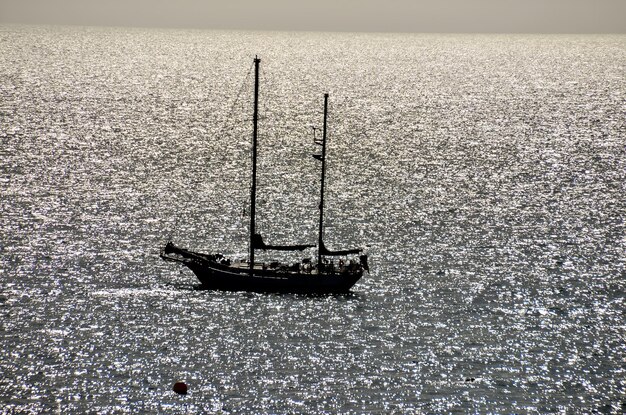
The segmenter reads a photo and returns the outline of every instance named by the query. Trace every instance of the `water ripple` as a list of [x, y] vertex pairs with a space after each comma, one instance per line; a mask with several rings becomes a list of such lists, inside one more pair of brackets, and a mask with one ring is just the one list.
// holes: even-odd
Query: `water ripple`
[[[625, 206], [624, 36], [440, 35], [261, 33], [89, 28], [0, 26], [0, 158], [0, 346], [7, 354], [0, 364], [0, 413], [563, 413], [624, 412], [625, 307]], [[331, 92], [327, 244], [334, 246], [367, 244], [373, 268], [351, 295], [317, 297], [198, 291], [193, 275], [158, 259], [158, 248], [169, 238], [189, 247], [246, 256], [250, 88], [234, 101], [254, 54], [262, 54], [262, 105], [259, 178], [259, 227], [269, 240], [283, 243], [315, 241], [318, 183], [310, 125], [321, 125], [322, 93]], [[182, 398], [170, 390], [176, 380], [187, 381], [191, 392]]]

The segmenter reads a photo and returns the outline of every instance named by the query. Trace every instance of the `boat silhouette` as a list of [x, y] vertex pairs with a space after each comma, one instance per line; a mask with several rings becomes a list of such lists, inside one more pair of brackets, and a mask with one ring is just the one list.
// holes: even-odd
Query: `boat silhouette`
[[[169, 241], [160, 251], [160, 257], [165, 260], [180, 263], [189, 268], [197, 276], [203, 289], [231, 291], [274, 292], [314, 294], [347, 293], [369, 268], [367, 255], [362, 254], [362, 249], [328, 250], [323, 242], [324, 226], [324, 202], [327, 142], [328, 94], [324, 94], [324, 113], [323, 132], [321, 140], [314, 137], [315, 144], [321, 146], [321, 153], [312, 156], [321, 163], [321, 175], [318, 238], [318, 244], [278, 245], [266, 244], [262, 236], [256, 232], [256, 196], [259, 82], [259, 71], [260, 59], [255, 56], [254, 63], [255, 76], [254, 87], [254, 101], [252, 143], [252, 179], [250, 203], [249, 254], [247, 261], [234, 261], [218, 253], [212, 254], [196, 252], [176, 246], [173, 242]], [[255, 262], [255, 251], [302, 251], [317, 247], [317, 263], [308, 258], [296, 263], [282, 263], [278, 261]], [[339, 257], [335, 262], [334, 257]]]

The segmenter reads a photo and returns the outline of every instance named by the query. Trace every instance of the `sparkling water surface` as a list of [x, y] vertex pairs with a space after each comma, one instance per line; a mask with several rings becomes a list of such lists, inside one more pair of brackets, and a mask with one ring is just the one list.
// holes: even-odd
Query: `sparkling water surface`
[[[444, 35], [238, 32], [3, 25], [0, 36], [0, 413], [245, 413], [266, 414], [623, 413], [626, 409], [626, 236], [624, 220], [626, 209], [626, 36]], [[329, 163], [326, 242], [332, 248], [367, 246], [371, 268], [350, 295], [317, 297], [201, 291], [192, 272], [159, 260], [158, 249], [170, 239], [182, 246], [244, 258], [247, 252], [252, 82], [252, 57], [261, 56], [261, 97], [258, 228], [269, 243], [304, 243], [316, 241], [319, 165], [309, 156], [316, 151], [310, 126], [322, 127], [323, 93], [330, 92]], [[178, 379], [189, 384], [189, 394], [181, 397], [170, 390]]]

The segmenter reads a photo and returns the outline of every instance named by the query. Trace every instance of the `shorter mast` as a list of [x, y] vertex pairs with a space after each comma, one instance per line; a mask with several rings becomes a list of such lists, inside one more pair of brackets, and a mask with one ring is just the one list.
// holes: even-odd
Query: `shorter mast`
[[323, 130], [323, 135], [321, 143], [317, 142], [317, 143], [322, 145], [322, 153], [319, 159], [322, 161], [321, 184], [321, 193], [319, 209], [320, 210], [319, 223], [318, 252], [318, 274], [322, 269], [322, 261], [323, 239], [324, 198], [325, 178], [326, 141], [327, 137], [327, 119], [328, 101], [329, 93], [324, 93], [324, 107]]
[[355, 249], [347, 249], [331, 251], [325, 247], [323, 240], [324, 201], [325, 181], [326, 161], [326, 151], [327, 131], [328, 109], [328, 99], [329, 95], [327, 92], [324, 96], [324, 112], [323, 135], [322, 140], [320, 141], [316, 139], [315, 143], [322, 146], [322, 155], [314, 155], [314, 158], [322, 162], [321, 182], [321, 191], [319, 210], [320, 208], [319, 225], [318, 248], [318, 273], [323, 269], [322, 259], [323, 256], [341, 256], [355, 254], [359, 254], [363, 250], [359, 248]]

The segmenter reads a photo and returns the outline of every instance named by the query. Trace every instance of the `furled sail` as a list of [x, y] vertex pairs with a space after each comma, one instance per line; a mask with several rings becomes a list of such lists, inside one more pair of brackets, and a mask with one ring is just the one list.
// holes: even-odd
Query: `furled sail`
[[314, 247], [315, 245], [304, 244], [296, 245], [267, 245], [263, 240], [262, 236], [259, 234], [255, 234], [253, 240], [253, 244], [255, 249], [269, 250], [286, 251], [302, 251], [308, 248]]

